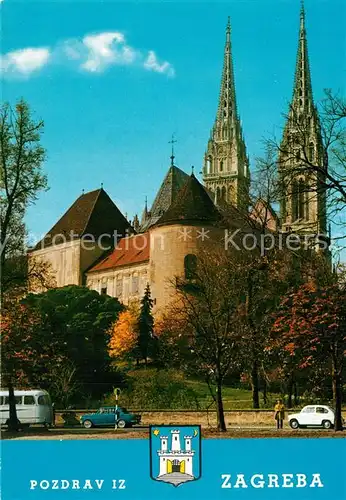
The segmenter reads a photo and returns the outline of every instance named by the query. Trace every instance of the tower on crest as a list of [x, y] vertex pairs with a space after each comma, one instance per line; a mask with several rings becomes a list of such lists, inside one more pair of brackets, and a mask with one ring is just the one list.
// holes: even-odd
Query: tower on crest
[[229, 203], [241, 209], [246, 209], [248, 205], [250, 177], [249, 170], [249, 163], [240, 120], [237, 109], [231, 45], [231, 31], [230, 20], [229, 18], [226, 30], [226, 40], [224, 52], [224, 59], [219, 102], [216, 118], [211, 133], [204, 159], [203, 180], [207, 189], [214, 194], [215, 204]]
[[325, 187], [326, 165], [319, 118], [317, 109], [314, 104], [309, 63], [305, 19], [305, 13], [304, 4], [302, 3], [300, 15], [300, 26], [293, 95], [281, 143], [279, 159], [279, 173], [282, 189], [280, 206], [282, 231], [287, 232], [318, 234], [322, 235], [326, 234], [326, 194]]

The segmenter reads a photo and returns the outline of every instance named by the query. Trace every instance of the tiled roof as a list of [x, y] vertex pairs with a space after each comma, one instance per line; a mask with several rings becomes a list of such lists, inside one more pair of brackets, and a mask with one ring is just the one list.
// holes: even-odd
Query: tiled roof
[[199, 222], [206, 222], [210, 224], [215, 224], [221, 221], [223, 217], [214, 204], [206, 190], [192, 173], [179, 192], [175, 200], [167, 211], [159, 220], [157, 224], [161, 225], [178, 223]]
[[165, 177], [157, 194], [147, 218], [142, 225], [141, 231], [145, 231], [157, 222], [161, 216], [165, 213], [174, 201], [178, 193], [186, 181], [190, 176], [177, 167], [173, 165], [169, 169]]
[[113, 235], [115, 230], [122, 235], [131, 228], [129, 223], [119, 210], [105, 191], [101, 188], [81, 195], [44, 237], [33, 249], [36, 250], [64, 242], [73, 240], [89, 234], [94, 236], [97, 239], [101, 234]]
[[150, 250], [150, 240], [149, 233], [143, 233], [123, 238], [122, 238], [115, 249], [106, 257], [91, 268], [90, 268], [88, 272], [103, 271], [109, 269], [143, 263], [149, 260]]

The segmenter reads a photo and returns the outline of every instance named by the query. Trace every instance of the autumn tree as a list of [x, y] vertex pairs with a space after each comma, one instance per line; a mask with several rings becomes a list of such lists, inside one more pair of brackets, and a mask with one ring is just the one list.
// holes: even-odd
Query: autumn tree
[[1, 316], [1, 368], [2, 382], [7, 385], [9, 392], [9, 416], [8, 429], [12, 431], [18, 430], [19, 426], [19, 422], [17, 416], [14, 392], [14, 386], [28, 385], [28, 373], [39, 369], [44, 370], [49, 358], [48, 353], [44, 352], [44, 348], [38, 353], [37, 342], [33, 340], [35, 336], [35, 331], [40, 322], [38, 315], [32, 313], [23, 305], [16, 303], [7, 304], [6, 310], [3, 310]]
[[168, 363], [178, 366], [190, 375], [196, 375], [205, 379], [216, 405], [218, 430], [226, 431], [222, 390], [225, 377], [232, 371], [239, 369], [244, 358], [247, 354], [246, 342], [241, 325], [241, 315], [245, 305], [246, 292], [238, 259], [229, 259], [225, 252], [213, 250], [199, 255], [197, 268], [192, 277], [186, 280], [177, 277], [177, 300], [171, 307], [170, 311], [165, 315], [166, 327], [160, 336], [161, 356]]
[[121, 312], [117, 320], [112, 325], [109, 331], [110, 339], [108, 345], [109, 355], [116, 360], [120, 361], [133, 358], [138, 341], [138, 321], [136, 311], [132, 309], [128, 309]]
[[[1, 277], [1, 294], [2, 298], [18, 287], [23, 287], [31, 271], [27, 264], [25, 244], [26, 231], [24, 219], [28, 206], [36, 201], [39, 192], [47, 188], [47, 180], [42, 170], [42, 166], [45, 159], [45, 151], [40, 143], [43, 130], [43, 121], [33, 119], [29, 106], [25, 101], [20, 100], [14, 109], [8, 104], [4, 104], [0, 110], [0, 180], [1, 198], [0, 202], [1, 234], [1, 255], [0, 259]], [[37, 266], [34, 272], [38, 271]]]
[[271, 344], [269, 348], [283, 360], [288, 356], [294, 361], [299, 369], [329, 365], [332, 380], [335, 409], [335, 430], [343, 430], [341, 413], [342, 401], [342, 387], [346, 350], [346, 290], [344, 282], [319, 288], [311, 282], [300, 287], [297, 291], [288, 294], [282, 302], [273, 327]]

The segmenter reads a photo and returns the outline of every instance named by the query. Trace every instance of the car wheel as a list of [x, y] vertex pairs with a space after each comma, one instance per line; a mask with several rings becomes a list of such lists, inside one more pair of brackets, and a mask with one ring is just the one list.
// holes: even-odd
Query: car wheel
[[126, 423], [125, 421], [121, 419], [121, 421], [120, 419], [117, 423], [118, 428], [124, 428], [126, 427]]
[[325, 429], [330, 429], [332, 427], [332, 423], [328, 420], [324, 420], [322, 424]]
[[299, 422], [295, 419], [291, 419], [289, 423], [290, 423], [290, 427], [293, 429], [298, 429], [299, 427]]
[[83, 423], [83, 424], [86, 429], [90, 429], [92, 426], [93, 425], [91, 421], [89, 420], [85, 420]]

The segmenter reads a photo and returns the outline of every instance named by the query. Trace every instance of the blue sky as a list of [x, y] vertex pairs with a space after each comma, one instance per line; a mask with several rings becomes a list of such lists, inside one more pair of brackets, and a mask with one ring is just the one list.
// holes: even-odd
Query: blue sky
[[[201, 170], [204, 151], [216, 111], [222, 67], [226, 17], [231, 16], [233, 51], [237, 98], [247, 146], [253, 166], [255, 157], [261, 154], [263, 138], [275, 133], [280, 136], [283, 115], [291, 98], [298, 36], [300, 2], [296, 0], [236, 0], [224, 2], [142, 1], [133, 2], [101, 1], [26, 1], [3, 0], [1, 4], [3, 64], [6, 70], [2, 85], [2, 99], [12, 102], [24, 96], [37, 115], [45, 120], [43, 143], [49, 154], [44, 168], [48, 175], [50, 191], [41, 194], [36, 204], [29, 209], [27, 221], [31, 233], [37, 237], [46, 232], [81, 193], [98, 188], [101, 184], [129, 218], [143, 210], [145, 196], [151, 202], [169, 166], [170, 146], [168, 142], [173, 132], [177, 135], [176, 164], [189, 173], [193, 164], [197, 173]], [[306, 0], [307, 27], [313, 88], [316, 102], [322, 97], [324, 87], [345, 92], [346, 78], [346, 2], [342, 0]]]

